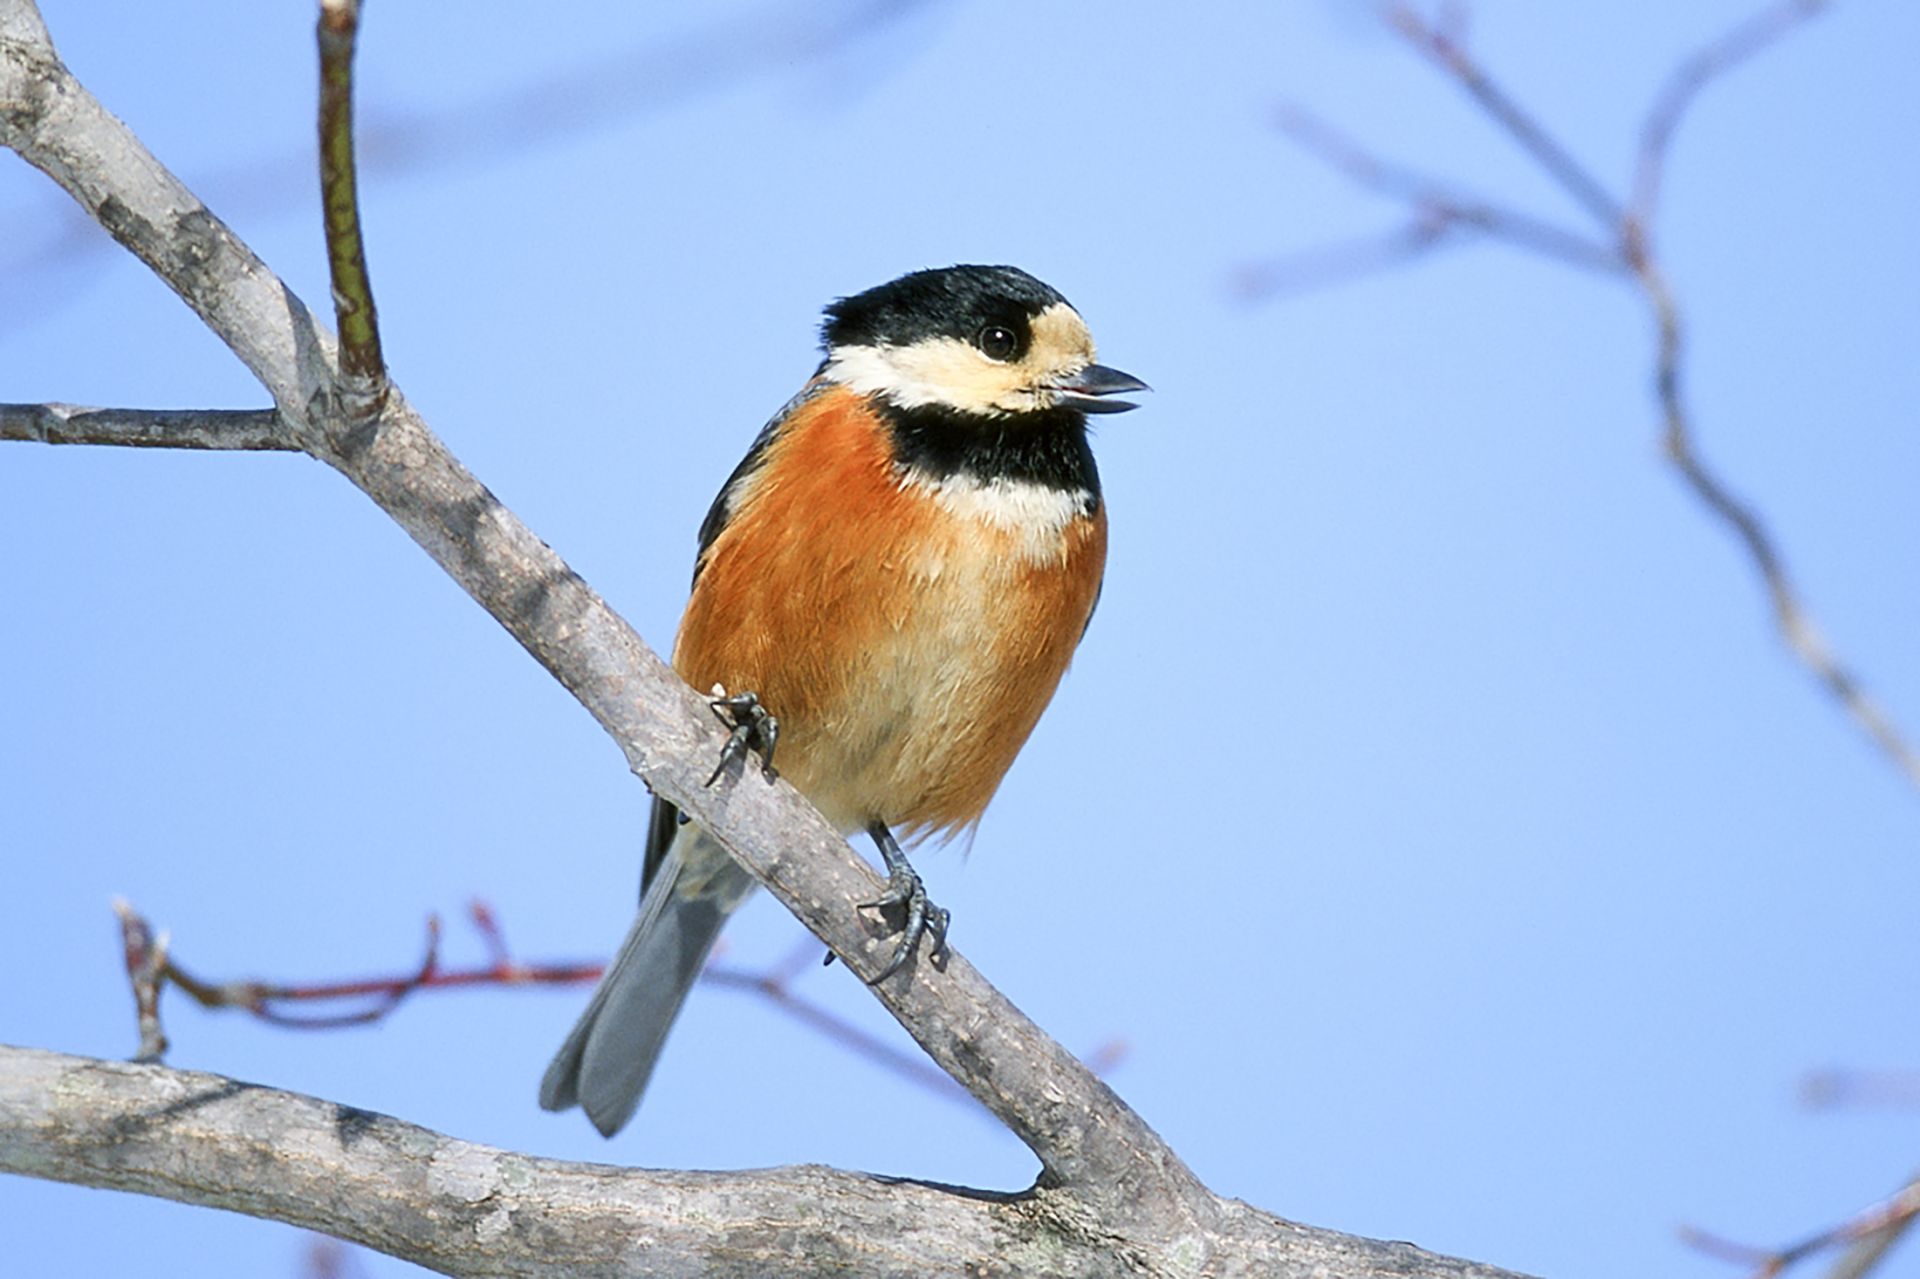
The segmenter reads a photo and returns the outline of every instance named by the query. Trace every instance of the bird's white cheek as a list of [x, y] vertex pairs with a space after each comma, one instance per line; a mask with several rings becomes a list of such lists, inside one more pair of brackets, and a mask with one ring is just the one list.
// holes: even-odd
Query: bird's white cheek
[[836, 349], [828, 363], [825, 376], [860, 393], [883, 396], [897, 406], [908, 409], [936, 405], [977, 413], [1007, 413], [1040, 407], [1032, 391], [1021, 387], [1014, 367], [990, 362], [971, 346], [954, 338], [926, 340], [907, 347], [863, 346]]

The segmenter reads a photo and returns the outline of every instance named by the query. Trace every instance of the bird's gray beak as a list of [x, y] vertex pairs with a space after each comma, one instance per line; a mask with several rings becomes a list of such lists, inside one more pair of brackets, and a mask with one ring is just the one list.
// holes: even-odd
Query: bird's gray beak
[[1089, 413], [1119, 413], [1138, 407], [1133, 401], [1102, 398], [1122, 393], [1151, 390], [1145, 382], [1119, 370], [1098, 364], [1089, 364], [1079, 371], [1052, 384], [1059, 403]]

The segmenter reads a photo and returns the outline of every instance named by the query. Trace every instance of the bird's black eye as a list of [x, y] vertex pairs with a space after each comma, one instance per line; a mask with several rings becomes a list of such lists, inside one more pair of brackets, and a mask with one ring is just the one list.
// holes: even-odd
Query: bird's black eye
[[977, 336], [976, 343], [981, 352], [991, 359], [1004, 362], [1012, 358], [1018, 349], [1019, 343], [1016, 334], [1009, 328], [999, 325], [990, 325], [983, 328]]

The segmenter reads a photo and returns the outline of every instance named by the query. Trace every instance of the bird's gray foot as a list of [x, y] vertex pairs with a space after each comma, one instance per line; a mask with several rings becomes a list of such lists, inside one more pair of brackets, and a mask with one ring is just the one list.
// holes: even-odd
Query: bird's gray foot
[[775, 778], [774, 753], [778, 735], [778, 719], [766, 710], [755, 693], [746, 691], [735, 694], [715, 697], [708, 703], [715, 713], [731, 730], [715, 768], [706, 785], [711, 787], [728, 767], [751, 750], [757, 751], [761, 757], [765, 775], [770, 779]]
[[868, 984], [877, 985], [898, 971], [914, 953], [922, 937], [930, 935], [934, 939], [928, 958], [937, 968], [943, 965], [948, 953], [947, 940], [950, 912], [930, 902], [923, 883], [885, 824], [877, 822], [868, 827], [868, 832], [879, 848], [888, 870], [888, 887], [877, 900], [861, 904], [863, 909], [905, 908], [905, 920], [897, 945], [887, 965]]

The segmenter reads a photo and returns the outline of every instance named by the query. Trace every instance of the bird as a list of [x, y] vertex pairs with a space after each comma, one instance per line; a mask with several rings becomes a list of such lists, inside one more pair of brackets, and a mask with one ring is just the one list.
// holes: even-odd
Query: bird
[[[722, 487], [699, 530], [692, 589], [674, 642], [672, 665], [733, 729], [710, 784], [745, 750], [758, 751], [844, 834], [868, 833], [887, 867], [887, 890], [867, 907], [903, 909], [906, 923], [876, 984], [906, 966], [925, 936], [936, 964], [945, 950], [948, 913], [931, 903], [901, 844], [971, 832], [1051, 698], [1092, 618], [1103, 582], [1108, 524], [1086, 418], [1138, 407], [1117, 395], [1151, 389], [1137, 378], [1097, 362], [1087, 323], [1058, 291], [1014, 266], [959, 265], [913, 272], [826, 306], [817, 371], [762, 430]], [[616, 1134], [635, 1112], [673, 1022], [725, 922], [756, 883], [710, 835], [656, 795], [643, 860], [641, 902], [630, 931], [542, 1080], [539, 1103], [550, 1111], [580, 1106], [603, 1136]]]

